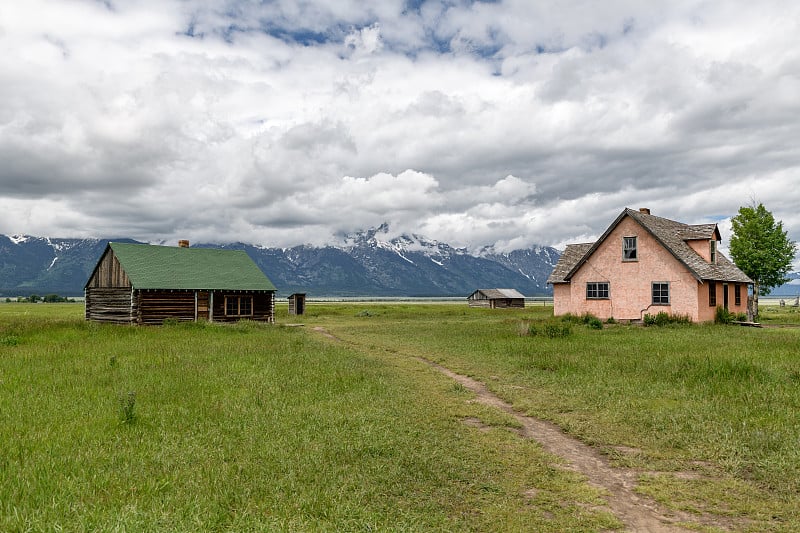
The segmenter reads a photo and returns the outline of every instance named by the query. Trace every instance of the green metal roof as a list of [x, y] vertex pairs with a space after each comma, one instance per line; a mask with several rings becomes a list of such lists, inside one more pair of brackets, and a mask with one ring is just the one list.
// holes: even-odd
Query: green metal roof
[[276, 288], [245, 251], [198, 248], [187, 248], [111, 242], [109, 246], [125, 271], [135, 289], [192, 289], [225, 290], [276, 290]]

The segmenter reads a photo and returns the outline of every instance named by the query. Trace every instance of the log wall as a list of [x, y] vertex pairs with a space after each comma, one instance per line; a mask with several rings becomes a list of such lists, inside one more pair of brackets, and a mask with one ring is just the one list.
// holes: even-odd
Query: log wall
[[135, 322], [137, 309], [132, 300], [132, 291], [128, 288], [99, 288], [87, 287], [85, 294], [85, 319], [100, 322], [124, 323], [129, 324]]
[[[245, 319], [274, 323], [275, 301], [274, 292], [238, 293], [214, 291], [209, 299], [209, 292], [198, 291], [196, 300], [195, 290], [150, 290], [144, 291], [121, 287], [103, 288], [87, 287], [85, 293], [85, 318], [92, 321], [148, 325], [161, 325], [166, 320], [191, 321], [209, 319], [210, 300], [214, 300], [212, 321], [229, 322]], [[240, 297], [253, 297], [253, 316], [225, 316], [225, 299], [226, 295]]]
[[[274, 323], [275, 301], [274, 292], [229, 292], [215, 291], [213, 294], [213, 321], [218, 322], [231, 322], [246, 319]], [[252, 296], [253, 300], [253, 316], [226, 316], [225, 311], [225, 296], [235, 297]]]
[[503, 308], [525, 308], [524, 299], [497, 299], [472, 299], [468, 302], [470, 307], [490, 308], [492, 309]]
[[195, 321], [195, 291], [149, 291], [137, 291], [138, 311], [136, 317], [138, 324], [159, 325], [168, 319], [183, 321]]

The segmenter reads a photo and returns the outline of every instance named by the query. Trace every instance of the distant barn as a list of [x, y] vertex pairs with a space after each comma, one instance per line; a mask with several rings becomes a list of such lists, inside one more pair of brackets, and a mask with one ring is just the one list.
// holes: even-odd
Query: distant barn
[[470, 307], [481, 307], [494, 309], [497, 308], [525, 308], [525, 296], [514, 289], [478, 289], [467, 298]]
[[244, 251], [195, 248], [188, 248], [188, 241], [181, 241], [179, 247], [156, 246], [143, 244], [109, 243], [94, 269], [85, 287], [85, 316], [87, 320], [131, 324], [160, 324], [169, 319], [184, 321], [234, 321], [245, 319], [274, 323], [275, 297], [276, 287]]

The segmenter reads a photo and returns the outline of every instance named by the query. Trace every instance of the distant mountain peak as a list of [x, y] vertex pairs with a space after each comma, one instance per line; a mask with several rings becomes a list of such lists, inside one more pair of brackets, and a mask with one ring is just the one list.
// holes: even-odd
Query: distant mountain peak
[[13, 244], [18, 245], [27, 242], [31, 237], [26, 235], [22, 235], [16, 234], [12, 235], [8, 236], [8, 238]]
[[[217, 244], [195, 244], [201, 247], [245, 250], [276, 285], [280, 294], [303, 292], [319, 296], [466, 296], [477, 288], [512, 287], [530, 296], [550, 293], [545, 283], [554, 262], [549, 254], [559, 255], [554, 249], [542, 248], [550, 252], [542, 256], [531, 250], [501, 255], [489, 253], [482, 257], [460, 248], [416, 234], [393, 232], [387, 223], [377, 227], [348, 234], [336, 245], [321, 246], [303, 245], [287, 248], [273, 248], [262, 245], [241, 243]], [[0, 296], [11, 296], [56, 293], [67, 297], [82, 294], [84, 284], [109, 241], [97, 239], [63, 239], [22, 236], [0, 237]]]

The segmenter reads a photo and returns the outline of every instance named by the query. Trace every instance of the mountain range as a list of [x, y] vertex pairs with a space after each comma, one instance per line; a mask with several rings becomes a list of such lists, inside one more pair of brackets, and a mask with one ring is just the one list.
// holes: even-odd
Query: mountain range
[[[527, 296], [551, 295], [552, 291], [545, 282], [561, 253], [550, 247], [538, 247], [501, 253], [489, 247], [475, 253], [417, 235], [388, 238], [388, 226], [383, 226], [347, 235], [340, 244], [321, 247], [304, 245], [287, 248], [275, 248], [243, 243], [192, 245], [200, 247], [244, 250], [268, 276], [282, 296], [301, 291], [313, 297], [332, 296], [378, 296], [407, 297], [466, 296], [478, 288], [514, 288]], [[84, 285], [109, 241], [138, 242], [130, 239], [78, 239], [0, 235], [0, 295], [5, 297], [53, 294], [64, 296], [82, 296]]]

